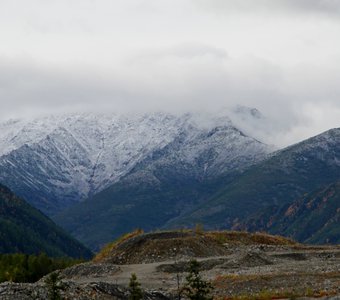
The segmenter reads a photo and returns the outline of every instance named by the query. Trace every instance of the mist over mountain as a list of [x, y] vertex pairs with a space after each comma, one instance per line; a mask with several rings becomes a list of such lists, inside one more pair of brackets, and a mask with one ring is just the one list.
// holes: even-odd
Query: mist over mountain
[[[217, 114], [202, 113], [178, 115], [163, 113], [113, 115], [109, 114], [75, 114], [47, 117], [31, 120], [15, 120], [0, 124], [0, 181], [43, 211], [51, 215], [75, 203], [83, 200], [101, 191], [127, 174], [139, 163], [158, 152], [177, 144], [177, 153], [185, 163], [194, 165], [206, 153], [210, 153], [210, 162], [202, 160], [198, 174], [213, 173], [213, 168], [228, 169], [244, 167], [262, 157], [274, 148], [250, 138], [251, 144], [242, 149], [238, 143], [238, 134], [242, 139], [243, 133], [239, 132], [234, 138], [232, 133], [237, 131], [228, 115], [229, 111], [222, 111]], [[250, 109], [245, 108], [233, 115], [242, 115], [247, 119], [254, 118], [259, 122], [258, 116], [253, 116]], [[212, 137], [207, 140], [208, 133]], [[233, 161], [234, 166], [228, 166]]]

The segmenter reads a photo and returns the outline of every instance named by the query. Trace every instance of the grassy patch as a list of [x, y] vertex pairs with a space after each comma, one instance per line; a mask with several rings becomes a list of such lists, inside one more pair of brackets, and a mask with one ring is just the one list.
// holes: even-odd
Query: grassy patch
[[278, 245], [297, 245], [297, 243], [291, 239], [279, 236], [276, 236], [265, 233], [251, 233], [243, 231], [214, 231], [208, 232], [206, 234], [221, 243], [242, 244], [246, 245], [253, 244]]
[[[290, 273], [285, 273], [277, 274], [273, 273], [275, 274], [264, 274], [260, 275], [254, 274], [231, 274], [219, 275], [214, 279], [215, 285], [216, 285], [220, 284], [224, 282], [243, 282], [259, 280], [270, 281], [271, 279], [278, 278], [282, 278], [282, 280], [287, 279], [285, 278], [289, 278], [293, 275]], [[339, 278], [340, 278], [340, 273], [338, 272], [327, 272], [319, 274], [318, 273], [314, 273], [300, 272], [302, 273], [294, 274], [300, 277], [306, 277], [310, 276], [315, 277], [320, 277], [324, 279]]]
[[292, 289], [276, 290], [263, 290], [257, 293], [248, 294], [244, 294], [232, 296], [217, 296], [213, 298], [216, 300], [258, 300], [291, 299], [297, 299], [301, 297], [311, 297], [315, 298], [333, 296], [338, 293], [334, 290], [330, 290], [326, 291], [322, 290], [318, 290], [316, 291], [309, 288], [303, 290]]
[[125, 234], [120, 237], [119, 238], [103, 247], [101, 251], [94, 257], [93, 261], [95, 262], [99, 262], [108, 257], [116, 247], [125, 241], [132, 238], [142, 234], [145, 232], [141, 229], [137, 229], [133, 231]]
[[306, 289], [305, 291], [285, 290], [278, 291], [272, 290], [263, 290], [257, 293], [251, 294], [245, 294], [234, 296], [227, 296], [217, 297], [214, 299], [221, 300], [262, 300], [283, 299], [295, 299], [299, 297], [311, 297], [314, 295], [312, 290]]

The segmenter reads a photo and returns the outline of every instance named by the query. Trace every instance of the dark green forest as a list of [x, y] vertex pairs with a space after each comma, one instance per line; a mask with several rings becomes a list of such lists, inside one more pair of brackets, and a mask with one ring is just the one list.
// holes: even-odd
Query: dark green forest
[[30, 205], [23, 199], [19, 198], [6, 187], [0, 184], [0, 253], [6, 254], [15, 253], [38, 254], [43, 252], [52, 257], [58, 257], [91, 258], [92, 254], [89, 250], [58, 226], [50, 219], [41, 213], [41, 212]]
[[0, 282], [8, 281], [15, 282], [34, 282], [38, 280], [42, 277], [49, 273], [59, 269], [63, 269], [82, 262], [82, 261], [78, 259], [64, 258], [51, 258], [43, 253], [38, 255], [16, 254], [0, 254]]

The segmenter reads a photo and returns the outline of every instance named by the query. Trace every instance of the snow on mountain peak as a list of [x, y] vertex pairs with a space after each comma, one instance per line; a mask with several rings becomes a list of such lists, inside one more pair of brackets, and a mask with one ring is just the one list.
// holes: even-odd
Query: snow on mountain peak
[[[117, 181], [139, 163], [156, 151], [160, 150], [172, 144], [182, 135], [186, 136], [180, 151], [175, 155], [182, 155], [183, 159], [191, 163], [212, 149], [216, 156], [214, 165], [230, 163], [238, 157], [238, 152], [244, 152], [244, 156], [249, 158], [271, 151], [266, 146], [249, 137], [242, 138], [236, 130], [226, 111], [221, 111], [216, 114], [206, 112], [202, 113], [189, 113], [178, 115], [163, 113], [135, 114], [73, 114], [43, 117], [30, 120], [17, 120], [0, 123], [0, 165], [3, 170], [0, 175], [0, 181], [12, 187], [18, 186], [16, 181], [21, 180], [29, 189], [45, 190], [46, 196], [50, 194], [65, 199], [65, 193], [75, 201], [83, 199]], [[16, 174], [15, 181], [12, 174]]]

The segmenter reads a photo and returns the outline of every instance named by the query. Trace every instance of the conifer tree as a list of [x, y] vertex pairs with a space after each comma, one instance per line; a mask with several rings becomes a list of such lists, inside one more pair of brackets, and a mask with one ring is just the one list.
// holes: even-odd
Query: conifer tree
[[61, 281], [61, 278], [59, 273], [57, 272], [53, 272], [45, 279], [45, 283], [47, 287], [49, 300], [58, 300], [62, 299], [61, 297], [60, 290], [64, 289], [64, 287]]
[[141, 284], [138, 282], [137, 277], [135, 273], [132, 273], [131, 276], [129, 284], [130, 295], [129, 296], [129, 300], [139, 300], [143, 298], [143, 292], [142, 294]]
[[187, 277], [186, 278], [186, 283], [183, 289], [184, 294], [188, 299], [193, 300], [211, 300], [212, 298], [210, 294], [213, 288], [210, 282], [208, 282], [202, 279], [200, 274], [199, 271], [200, 266], [197, 260], [193, 260], [190, 262], [189, 269], [189, 273]]

